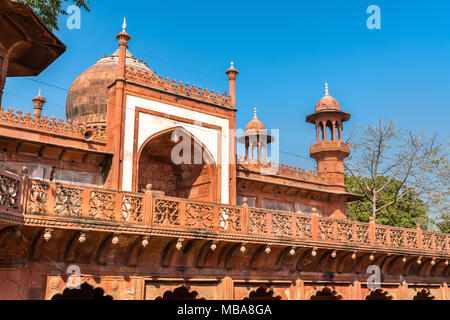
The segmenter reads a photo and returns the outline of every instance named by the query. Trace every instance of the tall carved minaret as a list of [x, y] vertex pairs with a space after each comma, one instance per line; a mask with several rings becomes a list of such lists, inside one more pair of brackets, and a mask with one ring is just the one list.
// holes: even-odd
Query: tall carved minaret
[[[310, 156], [316, 160], [318, 168], [318, 172], [326, 175], [326, 179], [331, 189], [340, 190], [345, 191], [344, 176], [344, 159], [350, 155], [350, 144], [342, 142], [342, 138], [343, 122], [350, 119], [350, 114], [343, 112], [337, 101], [328, 94], [328, 85], [326, 82], [325, 87], [325, 94], [318, 102], [315, 109], [315, 113], [311, 114], [306, 117], [306, 121], [315, 125], [316, 131], [316, 144], [311, 144], [310, 151]], [[329, 129], [327, 135], [327, 128]]]

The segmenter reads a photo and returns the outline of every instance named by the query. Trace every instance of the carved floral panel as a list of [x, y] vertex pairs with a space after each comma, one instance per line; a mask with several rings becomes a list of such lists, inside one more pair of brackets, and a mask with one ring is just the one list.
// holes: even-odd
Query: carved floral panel
[[154, 204], [154, 212], [153, 223], [158, 224], [164, 224], [166, 221], [170, 225], [180, 225], [179, 216], [180, 212], [179, 211], [179, 202], [167, 200], [159, 199], [155, 199]]
[[55, 212], [57, 215], [68, 216], [82, 216], [80, 208], [82, 203], [81, 195], [82, 190], [73, 188], [63, 187], [58, 186], [56, 189], [55, 198]]
[[307, 217], [297, 217], [296, 226], [296, 236], [302, 238], [312, 238], [312, 227], [311, 218]]
[[235, 208], [230, 208], [222, 207], [219, 209], [220, 215], [220, 230], [229, 231], [241, 231], [241, 212], [239, 209]]
[[89, 202], [90, 208], [90, 212], [89, 217], [100, 219], [115, 220], [114, 208], [115, 198], [115, 194], [111, 193], [95, 191], [91, 191]]
[[292, 235], [291, 224], [291, 216], [279, 214], [274, 213], [272, 216], [272, 233], [276, 235], [285, 236], [290, 236]]
[[30, 194], [29, 198], [28, 207], [27, 213], [34, 214], [45, 214], [46, 210], [47, 194], [49, 187], [48, 185], [42, 184], [31, 184], [30, 190]]
[[266, 233], [268, 232], [267, 227], [267, 213], [257, 210], [251, 210], [250, 212], [249, 231], [252, 233]]
[[202, 205], [198, 204], [188, 203], [186, 207], [186, 226], [191, 227], [209, 228], [210, 229], [214, 228], [213, 207], [208, 205]]
[[19, 192], [19, 188], [20, 184], [18, 180], [2, 175], [0, 175], [0, 205], [16, 209], [18, 208]]
[[141, 222], [143, 221], [142, 212], [143, 201], [143, 197], [127, 195], [123, 195], [122, 198], [122, 220], [125, 220], [129, 222]]

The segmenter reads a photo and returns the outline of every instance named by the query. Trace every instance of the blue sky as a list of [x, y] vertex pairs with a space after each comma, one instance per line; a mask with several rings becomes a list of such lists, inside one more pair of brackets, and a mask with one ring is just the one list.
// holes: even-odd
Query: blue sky
[[[314, 111], [314, 106], [324, 93], [324, 82], [328, 81], [330, 94], [338, 100], [343, 110], [353, 115], [343, 131], [346, 138], [355, 124], [365, 126], [381, 117], [386, 120], [393, 120], [402, 128], [422, 129], [428, 135], [438, 133], [441, 139], [448, 138], [450, 70], [450, 1], [350, 1], [210, 1], [143, 1], [91, 0], [91, 12], [82, 12], [81, 30], [68, 30], [65, 18], [60, 19], [60, 30], [55, 33], [67, 46], [67, 51], [42, 74], [31, 79], [68, 89], [77, 76], [104, 55], [114, 52], [119, 47], [114, 36], [121, 31], [122, 17], [127, 16], [128, 32], [132, 37], [128, 47], [136, 57], [145, 61], [157, 74], [220, 91], [229, 90], [225, 72], [232, 60], [240, 73], [237, 80], [237, 128], [243, 128], [252, 116], [253, 107], [258, 107], [258, 115], [268, 128], [280, 128], [280, 149], [300, 156], [280, 155], [281, 162], [311, 169], [315, 164], [308, 157], [310, 144], [316, 138], [313, 126], [305, 122], [305, 117]], [[3, 106], [31, 111], [33, 98], [40, 87], [47, 100], [44, 113], [61, 117], [65, 116], [66, 91], [26, 79], [8, 78], [3, 99]], [[366, 26], [367, 6], [377, 4], [381, 10], [381, 30], [369, 30]]]

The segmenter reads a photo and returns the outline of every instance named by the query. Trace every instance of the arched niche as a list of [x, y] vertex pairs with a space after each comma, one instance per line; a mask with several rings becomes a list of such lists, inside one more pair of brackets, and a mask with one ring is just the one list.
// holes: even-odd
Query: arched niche
[[157, 133], [148, 138], [142, 145], [137, 155], [134, 189], [139, 192], [145, 190], [146, 185], [151, 184], [153, 190], [162, 192], [164, 195], [195, 200], [210, 201], [216, 202], [218, 198], [217, 186], [217, 167], [211, 153], [198, 139], [185, 129], [181, 127], [174, 127]]
[[435, 300], [435, 297], [431, 294], [430, 290], [426, 289], [423, 289], [418, 292], [417, 293], [413, 298], [413, 300]]
[[257, 289], [250, 292], [248, 296], [243, 299], [244, 300], [281, 300], [281, 296], [277, 295], [275, 295], [274, 291], [269, 288], [263, 287], [258, 287]]
[[388, 291], [381, 289], [374, 289], [376, 290], [372, 290], [369, 295], [366, 296], [365, 300], [392, 300], [393, 298], [389, 293]]
[[318, 290], [315, 294], [310, 297], [310, 300], [342, 300], [342, 295], [340, 295], [337, 291], [333, 289], [328, 287], [324, 287], [322, 290]]
[[189, 289], [185, 286], [182, 286], [178, 287], [173, 290], [168, 290], [164, 292], [163, 296], [159, 296], [154, 300], [205, 300], [204, 298], [200, 298], [200, 297], [197, 291], [189, 291]]
[[74, 288], [73, 289], [67, 288], [64, 290], [62, 294], [57, 294], [53, 296], [51, 300], [98, 300], [96, 301], [103, 300], [114, 300], [111, 296], [105, 294], [104, 290], [101, 288], [94, 288], [89, 284], [85, 282], [80, 287], [80, 289]]

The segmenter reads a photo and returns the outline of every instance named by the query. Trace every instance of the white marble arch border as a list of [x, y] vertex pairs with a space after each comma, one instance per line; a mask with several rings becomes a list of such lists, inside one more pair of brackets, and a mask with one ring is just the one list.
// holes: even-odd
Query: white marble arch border
[[[126, 100], [124, 142], [124, 152], [122, 182], [122, 190], [127, 191], [132, 191], [133, 173], [133, 153], [135, 130], [138, 130], [138, 150], [143, 142], [152, 135], [162, 130], [168, 129], [172, 127], [183, 127], [206, 146], [213, 156], [215, 162], [222, 165], [220, 181], [221, 185], [221, 202], [225, 204], [229, 204], [229, 164], [232, 161], [229, 148], [229, 120], [195, 111], [151, 100], [145, 99], [130, 95], [127, 95]], [[188, 124], [183, 122], [145, 113], [139, 113], [139, 128], [135, 128], [136, 108], [139, 108], [166, 114], [202, 123], [213, 125], [221, 128], [221, 133], [217, 130], [206, 128], [196, 124]], [[219, 151], [218, 138], [218, 134], [221, 134], [221, 151]], [[150, 120], [152, 125], [147, 125]], [[220, 154], [222, 159], [217, 159]]]

